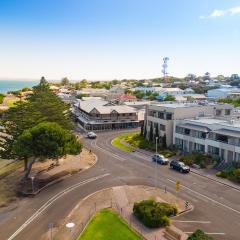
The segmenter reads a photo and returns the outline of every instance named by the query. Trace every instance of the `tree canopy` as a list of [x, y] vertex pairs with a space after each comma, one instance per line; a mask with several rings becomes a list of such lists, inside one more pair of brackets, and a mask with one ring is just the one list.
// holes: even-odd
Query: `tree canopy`
[[56, 123], [42, 122], [35, 126], [24, 131], [15, 141], [13, 146], [13, 150], [18, 159], [32, 159], [27, 168], [24, 178], [27, 178], [31, 170], [33, 164], [37, 161], [44, 161], [47, 159], [58, 159], [68, 154], [77, 154], [81, 152], [82, 146], [77, 139], [75, 135], [71, 134], [68, 130], [64, 129]]
[[1, 130], [3, 133], [2, 141], [0, 141], [0, 153], [1, 157], [6, 158], [15, 158], [12, 149], [15, 140], [22, 134], [24, 130], [31, 128], [37, 124], [45, 121], [58, 123], [61, 126], [66, 129], [72, 129], [72, 123], [69, 116], [69, 106], [67, 105], [59, 98], [53, 93], [52, 93], [46, 80], [44, 77], [42, 77], [39, 85], [33, 87], [33, 94], [25, 101], [20, 101], [15, 104], [14, 107], [8, 109], [4, 114], [1, 123], [3, 127]]

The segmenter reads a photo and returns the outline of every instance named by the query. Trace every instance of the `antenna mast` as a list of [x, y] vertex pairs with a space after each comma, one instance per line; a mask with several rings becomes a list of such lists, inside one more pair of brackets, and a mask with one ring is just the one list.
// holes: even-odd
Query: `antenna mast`
[[163, 73], [165, 82], [166, 82], [168, 73], [167, 70], [168, 66], [167, 61], [168, 63], [169, 59], [168, 57], [164, 57], [163, 59], [162, 72]]

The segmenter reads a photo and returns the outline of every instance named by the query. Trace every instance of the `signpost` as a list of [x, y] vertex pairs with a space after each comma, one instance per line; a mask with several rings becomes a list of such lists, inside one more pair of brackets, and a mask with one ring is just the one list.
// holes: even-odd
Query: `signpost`
[[180, 189], [180, 181], [178, 181], [180, 180], [176, 181], [176, 191], [178, 192]]

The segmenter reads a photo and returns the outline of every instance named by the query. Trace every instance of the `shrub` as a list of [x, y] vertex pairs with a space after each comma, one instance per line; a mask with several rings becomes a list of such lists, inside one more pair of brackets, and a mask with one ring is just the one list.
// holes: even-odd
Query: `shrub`
[[214, 239], [203, 232], [203, 231], [199, 229], [195, 231], [192, 235], [187, 238], [187, 240], [214, 240]]
[[187, 165], [192, 166], [194, 163], [192, 156], [184, 156], [179, 159], [180, 161], [185, 163]]
[[136, 217], [146, 226], [151, 228], [162, 227], [170, 225], [170, 221], [169, 217], [177, 214], [177, 208], [174, 206], [167, 203], [163, 203], [157, 202], [153, 200], [144, 200], [138, 203], [134, 203], [133, 212]]
[[216, 173], [217, 178], [218, 177], [227, 178], [227, 174], [224, 172], [220, 171]]

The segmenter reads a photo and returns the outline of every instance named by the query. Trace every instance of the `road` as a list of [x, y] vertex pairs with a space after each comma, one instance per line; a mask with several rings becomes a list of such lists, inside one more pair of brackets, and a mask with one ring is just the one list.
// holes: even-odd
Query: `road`
[[34, 198], [21, 200], [17, 208], [5, 213], [0, 213], [0, 224], [1, 234], [0, 239], [15, 239], [20, 240], [33, 239], [37, 239], [48, 230], [48, 226], [50, 222], [58, 225], [61, 220], [65, 218], [74, 206], [84, 197], [96, 191], [107, 187], [127, 184], [132, 185], [148, 185], [153, 186], [157, 183], [157, 187], [164, 188], [175, 194], [175, 183], [178, 179], [181, 183], [181, 188], [178, 196], [190, 202], [194, 205], [194, 210], [186, 214], [180, 216], [174, 219], [174, 224], [184, 231], [189, 233], [195, 231], [198, 227], [213, 235], [216, 240], [239, 240], [240, 226], [240, 191], [192, 173], [188, 174], [181, 174], [170, 169], [166, 166], [155, 165], [151, 160], [149, 156], [139, 152], [127, 153], [115, 148], [111, 144], [111, 140], [121, 133], [112, 131], [112, 132], [99, 133], [97, 140], [92, 140], [84, 139], [84, 145], [92, 150], [98, 157], [98, 162], [91, 168], [81, 173], [72, 176], [57, 184], [50, 187]]

